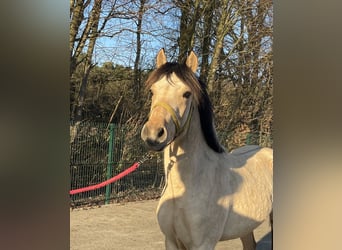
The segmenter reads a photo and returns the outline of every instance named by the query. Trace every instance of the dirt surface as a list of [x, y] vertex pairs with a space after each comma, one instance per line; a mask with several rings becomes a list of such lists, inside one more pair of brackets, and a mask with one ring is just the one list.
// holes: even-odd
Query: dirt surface
[[[70, 249], [75, 250], [110, 250], [114, 249], [121, 250], [160, 250], [164, 249], [164, 237], [159, 228], [155, 213], [158, 201], [154, 200], [148, 200], [150, 201], [130, 202], [122, 204], [115, 204], [105, 205], [101, 207], [72, 210], [70, 213]], [[257, 250], [271, 250], [271, 242], [269, 222], [265, 221], [262, 225], [257, 228], [254, 233], [257, 243]], [[242, 250], [241, 240], [237, 239], [232, 241], [219, 242], [214, 250]]]

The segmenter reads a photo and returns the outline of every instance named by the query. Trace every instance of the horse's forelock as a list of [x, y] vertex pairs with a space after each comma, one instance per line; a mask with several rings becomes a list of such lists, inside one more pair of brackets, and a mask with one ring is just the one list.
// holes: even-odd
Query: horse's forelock
[[146, 88], [150, 89], [152, 85], [163, 77], [166, 76], [168, 81], [172, 83], [171, 77], [172, 73], [175, 73], [178, 78], [183, 82], [189, 86], [193, 93], [196, 103], [198, 104], [203, 101], [203, 94], [205, 91], [205, 85], [201, 84], [190, 68], [188, 68], [185, 64], [173, 63], [169, 62], [156, 69], [151, 73], [146, 82]]

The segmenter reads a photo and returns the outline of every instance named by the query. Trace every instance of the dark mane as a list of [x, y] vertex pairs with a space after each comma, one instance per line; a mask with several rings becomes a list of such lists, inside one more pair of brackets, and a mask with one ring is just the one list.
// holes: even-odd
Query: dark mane
[[177, 77], [190, 87], [193, 93], [195, 101], [197, 105], [200, 117], [201, 129], [204, 136], [206, 142], [211, 149], [218, 153], [224, 152], [223, 148], [220, 144], [218, 140], [214, 126], [213, 119], [213, 108], [207, 91], [206, 84], [197, 78], [193, 72], [185, 64], [173, 63], [167, 63], [152, 72], [146, 82], [146, 87], [149, 88], [156, 82], [164, 76], [166, 75], [169, 81], [170, 80], [171, 74], [174, 73], [178, 76]]

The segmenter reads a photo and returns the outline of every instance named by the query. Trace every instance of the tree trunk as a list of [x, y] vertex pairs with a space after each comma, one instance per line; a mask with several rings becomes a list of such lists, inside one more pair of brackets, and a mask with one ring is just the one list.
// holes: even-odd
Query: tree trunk
[[224, 0], [221, 2], [221, 6], [223, 6], [222, 13], [217, 26], [216, 33], [216, 42], [214, 48], [212, 59], [211, 63], [209, 68], [207, 81], [209, 94], [213, 97], [213, 92], [215, 88], [215, 80], [216, 72], [218, 68], [221, 51], [223, 47], [223, 43], [225, 35], [227, 34], [230, 29], [230, 27], [229, 22], [232, 20], [229, 20], [229, 0]]
[[176, 1], [178, 5], [181, 10], [180, 29], [180, 35], [178, 43], [179, 47], [179, 51], [178, 62], [184, 63], [190, 51], [192, 51], [194, 46], [194, 40], [196, 25], [200, 15], [200, 0], [191, 1], [189, 0], [184, 2], [180, 1]]
[[80, 26], [84, 18], [84, 10], [86, 6], [84, 3], [84, 0], [70, 0], [70, 11], [71, 11], [70, 15], [71, 19], [70, 26], [69, 40], [70, 60], [70, 76], [72, 75], [76, 68], [76, 57], [73, 56], [74, 52], [74, 46], [77, 34]]
[[200, 79], [205, 82], [207, 81], [207, 76], [209, 68], [209, 59], [211, 40], [212, 39], [211, 35], [213, 20], [212, 22], [213, 16], [214, 5], [215, 1], [207, 1], [206, 4], [204, 11], [204, 28], [203, 32], [202, 51], [202, 59], [200, 75]]
[[90, 24], [90, 35], [88, 47], [85, 59], [85, 63], [83, 75], [82, 77], [80, 89], [76, 106], [74, 113], [72, 114], [74, 118], [75, 121], [80, 121], [83, 117], [83, 110], [86, 94], [86, 89], [88, 81], [88, 77], [91, 69], [92, 69], [92, 57], [95, 45], [96, 40], [98, 36], [98, 27], [101, 9], [102, 4], [102, 0], [96, 0], [93, 7], [91, 17], [92, 22]]
[[140, 96], [141, 82], [140, 62], [141, 56], [141, 47], [142, 43], [141, 41], [142, 23], [143, 17], [145, 10], [145, 4], [146, 0], [140, 0], [140, 4], [138, 13], [137, 14], [137, 28], [136, 37], [137, 41], [136, 50], [136, 54], [134, 66], [134, 88], [135, 86], [136, 90], [134, 93], [135, 99], [136, 99]]

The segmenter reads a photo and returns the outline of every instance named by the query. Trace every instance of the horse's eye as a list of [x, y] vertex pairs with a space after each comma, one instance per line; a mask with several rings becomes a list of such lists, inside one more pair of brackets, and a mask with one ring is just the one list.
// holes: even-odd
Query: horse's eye
[[149, 92], [151, 95], [152, 97], [153, 95], [153, 94], [152, 90], [149, 90]]
[[189, 91], [188, 91], [184, 93], [183, 96], [183, 97], [187, 99], [191, 96], [191, 92]]

